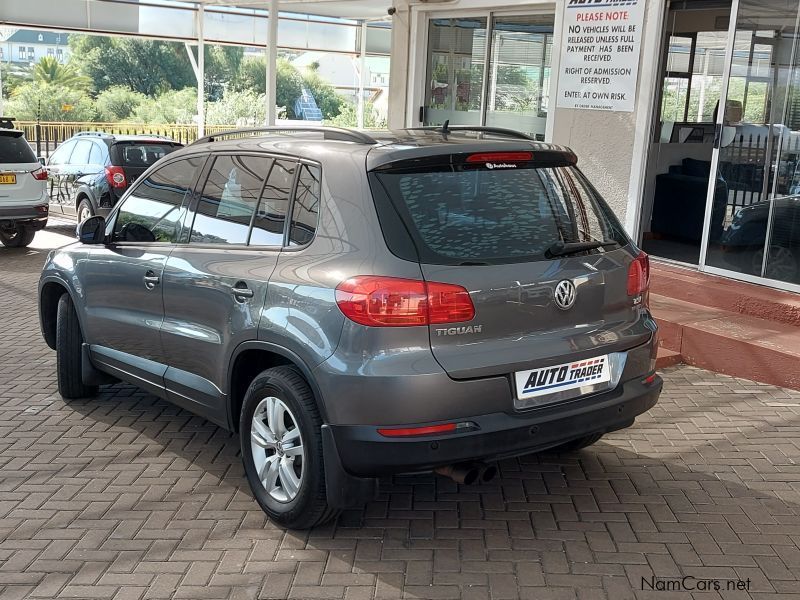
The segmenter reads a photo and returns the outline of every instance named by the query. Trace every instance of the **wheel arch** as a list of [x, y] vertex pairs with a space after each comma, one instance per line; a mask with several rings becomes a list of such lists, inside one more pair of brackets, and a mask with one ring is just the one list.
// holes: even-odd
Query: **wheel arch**
[[39, 307], [40, 325], [43, 337], [48, 346], [55, 351], [56, 348], [56, 335], [58, 304], [60, 299], [63, 294], [69, 294], [69, 288], [59, 280], [48, 280], [42, 283], [39, 294]]
[[239, 417], [244, 396], [250, 384], [257, 375], [268, 368], [282, 365], [293, 366], [299, 370], [311, 388], [321, 415], [323, 422], [327, 422], [327, 415], [322, 395], [311, 370], [305, 362], [295, 353], [279, 345], [262, 341], [248, 341], [237, 346], [231, 358], [228, 369], [227, 388], [228, 401], [227, 406], [229, 426], [231, 431], [239, 431]]
[[81, 203], [84, 199], [88, 201], [92, 208], [93, 213], [96, 214], [98, 210], [98, 205], [95, 200], [93, 195], [88, 187], [83, 184], [78, 190], [76, 194], [75, 208], [76, 214]]

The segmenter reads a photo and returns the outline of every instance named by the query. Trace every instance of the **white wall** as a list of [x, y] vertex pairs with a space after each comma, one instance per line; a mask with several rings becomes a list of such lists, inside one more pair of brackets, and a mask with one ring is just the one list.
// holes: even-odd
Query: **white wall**
[[[554, 109], [552, 139], [554, 143], [570, 146], [577, 153], [579, 165], [613, 209], [630, 233], [635, 233], [638, 220], [652, 113], [661, 37], [660, 31], [664, 6], [663, 0], [648, 0], [645, 5], [645, 14], [640, 53], [636, 108], [632, 113], [558, 108]], [[563, 10], [563, 2], [558, 9]]]

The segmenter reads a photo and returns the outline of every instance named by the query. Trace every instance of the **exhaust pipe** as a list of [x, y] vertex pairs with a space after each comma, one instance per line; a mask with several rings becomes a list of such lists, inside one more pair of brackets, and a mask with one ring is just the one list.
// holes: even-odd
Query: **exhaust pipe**
[[470, 463], [461, 463], [459, 464], [454, 464], [441, 467], [435, 469], [436, 473], [449, 478], [460, 484], [471, 485], [480, 479], [480, 470], [477, 465]]
[[481, 483], [487, 483], [493, 480], [497, 476], [498, 472], [497, 466], [494, 464], [488, 464], [482, 463], [480, 466], [479, 478]]
[[448, 465], [435, 469], [436, 473], [449, 478], [460, 484], [471, 485], [477, 483], [486, 483], [494, 479], [498, 473], [497, 468], [494, 464], [478, 463], [460, 463], [458, 464]]

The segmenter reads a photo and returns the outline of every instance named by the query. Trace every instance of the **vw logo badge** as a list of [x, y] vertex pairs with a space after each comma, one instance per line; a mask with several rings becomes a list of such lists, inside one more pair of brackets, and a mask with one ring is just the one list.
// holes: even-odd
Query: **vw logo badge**
[[556, 286], [554, 292], [554, 300], [559, 309], [564, 310], [568, 310], [574, 305], [576, 298], [576, 289], [573, 283], [569, 280], [561, 280]]

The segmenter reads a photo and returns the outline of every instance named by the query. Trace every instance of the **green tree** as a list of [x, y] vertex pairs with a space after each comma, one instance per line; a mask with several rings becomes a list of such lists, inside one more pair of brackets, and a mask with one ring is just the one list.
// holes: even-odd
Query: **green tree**
[[[357, 115], [358, 108], [355, 104], [345, 101], [339, 114], [335, 117], [325, 120], [325, 124], [342, 127], [357, 127], [358, 120]], [[387, 126], [387, 120], [379, 114], [371, 102], [365, 103], [364, 118], [364, 128], [373, 129], [385, 129]]]
[[265, 94], [259, 94], [252, 90], [237, 91], [228, 89], [222, 99], [207, 104], [206, 113], [206, 123], [212, 125], [251, 126], [263, 124], [266, 118], [266, 105]]
[[100, 92], [113, 86], [123, 86], [151, 97], [155, 97], [162, 92], [175, 89], [180, 90], [188, 86], [196, 86], [196, 80], [183, 44], [153, 40], [148, 40], [126, 37], [114, 37], [94, 36], [71, 34], [69, 40], [73, 60], [81, 71], [91, 78], [95, 91]]
[[99, 120], [107, 122], [115, 122], [124, 120], [130, 118], [139, 106], [148, 99], [145, 95], [131, 90], [124, 86], [112, 86], [99, 94], [96, 99], [96, 108]]
[[33, 68], [32, 73], [32, 78], [34, 82], [55, 85], [80, 90], [86, 90], [91, 84], [90, 78], [78, 72], [74, 65], [70, 63], [65, 65], [61, 63], [53, 56], [45, 56], [40, 59]]
[[205, 45], [205, 92], [207, 100], [216, 101], [223, 97], [226, 89], [236, 77], [242, 65], [244, 49], [240, 47], [215, 45]]
[[39, 116], [42, 121], [89, 121], [95, 119], [95, 109], [91, 99], [86, 92], [54, 84], [36, 81], [31, 81], [20, 85], [16, 88], [6, 107], [6, 113], [20, 120], [34, 120]]
[[[279, 58], [277, 62], [276, 83], [276, 105], [286, 109], [287, 118], [292, 119], [296, 118], [294, 111], [294, 104], [297, 98], [301, 95], [303, 82], [302, 76], [290, 62], [284, 58]], [[258, 93], [263, 93], [266, 88], [266, 59], [260, 58], [247, 58], [242, 61], [239, 70], [230, 87], [235, 91], [249, 90]]]
[[175, 123], [186, 124], [194, 122], [196, 114], [197, 100], [196, 88], [187, 87], [181, 90], [170, 90], [155, 98], [146, 98], [134, 111], [131, 117], [132, 121], [143, 123], [162, 124]]

